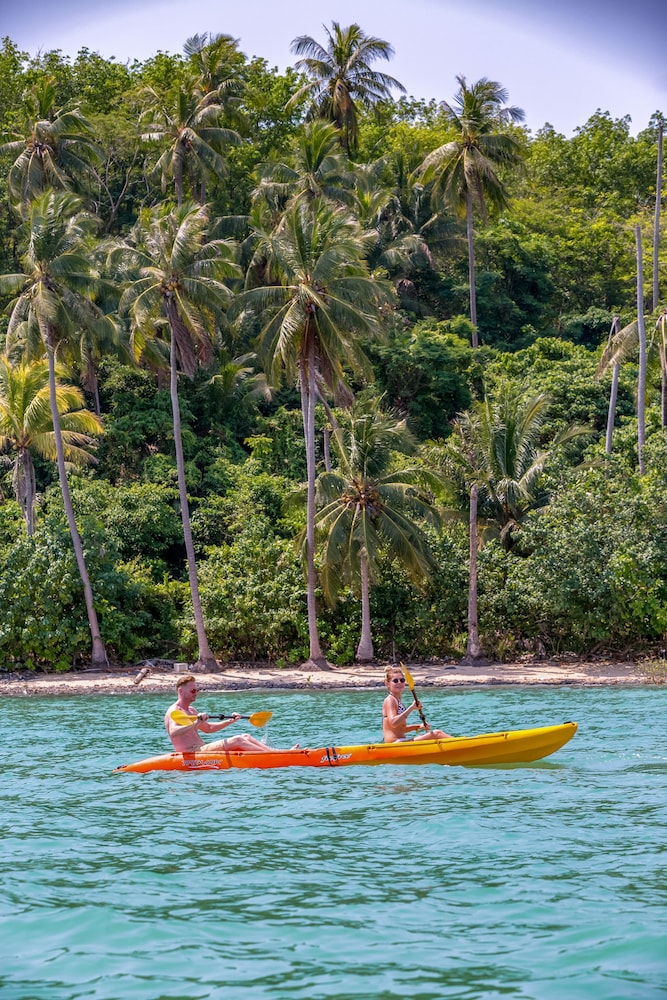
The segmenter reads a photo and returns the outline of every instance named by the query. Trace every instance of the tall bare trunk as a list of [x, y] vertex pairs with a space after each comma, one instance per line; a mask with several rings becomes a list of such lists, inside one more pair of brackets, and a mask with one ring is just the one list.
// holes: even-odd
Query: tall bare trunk
[[663, 310], [658, 318], [656, 325], [660, 330], [659, 352], [661, 367], [661, 428], [663, 433], [667, 427], [667, 340], [666, 336], [667, 332], [667, 310]]
[[101, 638], [88, 571], [85, 562], [82, 543], [77, 527], [70, 494], [66, 472], [60, 418], [56, 402], [56, 385], [54, 349], [49, 338], [46, 342], [49, 371], [49, 395], [56, 450], [58, 471], [64, 507], [79, 571], [84, 591], [84, 595], [92, 641], [92, 665], [100, 667], [107, 666], [108, 662], [105, 648]]
[[174, 174], [174, 181], [177, 200], [177, 204], [180, 208], [183, 202], [183, 172], [184, 161], [179, 149], [175, 157]]
[[374, 651], [372, 639], [370, 608], [370, 585], [367, 552], [363, 551], [360, 560], [361, 582], [362, 624], [360, 641], [356, 651], [356, 660], [360, 662], [368, 662], [374, 659]]
[[476, 349], [479, 345], [477, 327], [476, 286], [475, 269], [474, 244], [473, 219], [473, 207], [472, 194], [469, 192], [467, 196], [466, 209], [467, 240], [468, 246], [469, 285], [470, 301], [470, 316], [473, 327], [472, 340], [472, 346]]
[[174, 436], [181, 515], [188, 568], [190, 588], [198, 643], [198, 661], [206, 666], [215, 667], [216, 662], [209, 645], [205, 629], [198, 582], [196, 561], [192, 536], [186, 485], [181, 430], [180, 408], [178, 394], [177, 354], [174, 335], [172, 331], [170, 353], [170, 392], [173, 418]]
[[638, 462], [640, 474], [644, 474], [645, 470], [643, 453], [645, 444], [645, 402], [647, 357], [645, 323], [644, 317], [643, 266], [642, 241], [640, 224], [636, 224], [635, 229], [637, 268], [637, 303], [638, 323], [639, 357], [638, 389], [637, 398], [638, 430]]
[[14, 475], [14, 486], [17, 499], [23, 510], [28, 537], [34, 534], [34, 506], [36, 489], [34, 467], [29, 449], [22, 446], [17, 456]]
[[468, 608], [468, 635], [466, 653], [462, 663], [474, 663], [480, 661], [483, 657], [479, 639], [477, 589], [477, 564], [478, 542], [477, 516], [478, 502], [478, 488], [474, 483], [470, 490], [469, 548], [469, 585]]
[[314, 375], [315, 359], [312, 338], [308, 338], [310, 342], [307, 351], [307, 356], [300, 361], [300, 385], [307, 467], [307, 515], [306, 538], [307, 572], [307, 602], [309, 641], [309, 657], [316, 665], [322, 665], [323, 657], [317, 627], [317, 613], [315, 592], [317, 581], [315, 567], [315, 482], [316, 478], [315, 443], [315, 407], [316, 385]]
[[325, 410], [330, 426], [325, 426], [323, 434], [323, 443], [325, 467], [326, 471], [330, 472], [332, 467], [331, 463], [330, 444], [331, 432], [335, 433], [339, 426], [328, 402], [323, 394], [318, 387], [317, 395]]
[[662, 193], [663, 146], [663, 124], [660, 122], [658, 133], [658, 157], [656, 187], [656, 197], [654, 223], [653, 244], [653, 290], [652, 307], [654, 312], [658, 307], [659, 301], [659, 290], [658, 255], [660, 236], [661, 201]]

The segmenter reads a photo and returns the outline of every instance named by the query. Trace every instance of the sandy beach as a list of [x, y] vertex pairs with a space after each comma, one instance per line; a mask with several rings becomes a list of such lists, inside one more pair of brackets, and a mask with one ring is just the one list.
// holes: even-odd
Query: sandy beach
[[[417, 685], [422, 688], [439, 687], [495, 685], [569, 685], [590, 686], [647, 684], [655, 681], [637, 662], [579, 661], [550, 659], [541, 661], [502, 663], [473, 667], [451, 662], [407, 663]], [[0, 674], [0, 695], [20, 697], [39, 696], [66, 696], [100, 694], [119, 695], [174, 692], [175, 678], [181, 673], [193, 669], [191, 665], [159, 661], [153, 664], [114, 668], [103, 671], [86, 670], [64, 674], [22, 673]], [[270, 665], [222, 664], [216, 672], [195, 671], [201, 690], [224, 691], [263, 689], [364, 689], [383, 688], [385, 664], [358, 665], [320, 670], [306, 666], [278, 668]]]

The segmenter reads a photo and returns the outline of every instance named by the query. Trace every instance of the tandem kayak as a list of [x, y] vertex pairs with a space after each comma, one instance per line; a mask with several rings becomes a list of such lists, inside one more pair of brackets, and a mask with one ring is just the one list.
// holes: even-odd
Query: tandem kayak
[[252, 752], [223, 750], [167, 753], [114, 768], [114, 772], [231, 770], [236, 768], [331, 767], [390, 764], [399, 765], [430, 764], [476, 766], [533, 762], [554, 753], [569, 741], [577, 730], [577, 722], [568, 722], [554, 726], [434, 740], [310, 748]]

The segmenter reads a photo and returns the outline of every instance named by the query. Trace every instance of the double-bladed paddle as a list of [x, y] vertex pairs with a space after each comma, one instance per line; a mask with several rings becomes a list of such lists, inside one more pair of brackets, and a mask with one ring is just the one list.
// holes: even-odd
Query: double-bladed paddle
[[418, 711], [422, 724], [428, 732], [430, 729], [425, 717], [415, 690], [414, 680], [410, 672], [401, 661], [400, 667], [404, 674], [407, 683], [413, 696], [415, 704], [418, 706]]
[[[185, 726], [192, 725], [199, 717], [198, 713], [193, 714], [189, 714], [180, 709], [174, 709], [171, 713], [171, 717], [178, 725]], [[264, 726], [271, 718], [273, 713], [271, 711], [254, 713], [250, 715], [242, 715], [238, 718], [249, 720], [252, 726], [260, 727]], [[218, 720], [231, 719], [232, 715], [225, 715], [221, 714], [213, 715], [206, 713], [208, 719]]]

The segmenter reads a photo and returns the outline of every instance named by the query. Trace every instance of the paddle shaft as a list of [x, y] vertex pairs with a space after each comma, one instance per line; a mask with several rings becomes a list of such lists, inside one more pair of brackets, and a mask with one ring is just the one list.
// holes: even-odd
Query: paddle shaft
[[[233, 717], [232, 715], [217, 714], [213, 715], [206, 713], [208, 718], [208, 719], [221, 720], [229, 719]], [[236, 717], [238, 718], [248, 720], [254, 719], [254, 716], [246, 715], [240, 715]], [[262, 715], [266, 713], [256, 713], [258, 715]]]
[[[258, 712], [250, 715], [226, 714], [219, 714], [211, 715], [207, 713], [201, 713], [207, 715], [207, 719], [220, 720], [229, 720], [236, 718], [249, 720], [253, 726], [262, 727], [269, 721], [272, 716], [272, 712]], [[193, 725], [200, 720], [200, 714], [190, 714], [185, 712], [181, 709], [175, 708], [171, 714], [172, 719], [179, 725]]]

